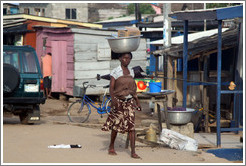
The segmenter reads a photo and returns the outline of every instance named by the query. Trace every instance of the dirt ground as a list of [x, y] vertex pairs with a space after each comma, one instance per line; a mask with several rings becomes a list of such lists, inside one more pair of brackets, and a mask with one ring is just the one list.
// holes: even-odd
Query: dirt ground
[[[3, 159], [2, 163], [6, 164], [15, 163], [15, 164], [22, 163], [44, 164], [51, 163], [78, 163], [82, 164], [91, 163], [99, 164], [112, 163], [148, 163], [152, 165], [162, 163], [165, 165], [169, 163], [233, 163], [223, 158], [219, 158], [210, 153], [206, 153], [200, 149], [196, 152], [175, 150], [168, 147], [153, 147], [144, 143], [136, 142], [136, 151], [142, 159], [134, 159], [130, 157], [130, 148], [125, 149], [126, 138], [126, 134], [118, 134], [115, 145], [115, 148], [118, 155], [114, 156], [108, 155], [107, 152], [110, 136], [110, 132], [101, 131], [100, 129], [107, 116], [105, 114], [102, 118], [94, 110], [89, 119], [89, 121], [83, 124], [76, 124], [70, 123], [66, 114], [67, 109], [69, 102], [64, 100], [52, 99], [48, 99], [44, 105], [41, 105], [41, 122], [33, 125], [21, 125], [18, 117], [14, 116], [10, 117], [6, 115], [3, 119], [3, 152]], [[153, 116], [151, 117], [148, 108], [148, 103], [142, 103], [143, 108], [143, 112], [136, 112], [136, 127], [141, 128], [141, 120], [146, 119], [153, 119], [157, 117]], [[48, 148], [49, 145], [53, 145], [56, 144], [80, 144], [83, 148], [56, 149]]]

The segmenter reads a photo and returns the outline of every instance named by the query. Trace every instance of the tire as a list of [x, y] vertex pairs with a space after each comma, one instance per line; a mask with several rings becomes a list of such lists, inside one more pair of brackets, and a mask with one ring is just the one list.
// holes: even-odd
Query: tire
[[3, 66], [3, 88], [4, 96], [9, 96], [18, 88], [20, 81], [20, 74], [18, 70], [12, 65], [4, 63]]
[[32, 112], [30, 112], [26, 111], [19, 114], [19, 118], [21, 122], [21, 124], [25, 124], [32, 125], [34, 124], [34, 121], [29, 121], [29, 116], [31, 117], [35, 116], [39, 116], [40, 119], [40, 109], [39, 105], [34, 105], [33, 108]]
[[28, 113], [26, 112], [22, 112], [24, 113], [19, 114], [19, 117], [21, 124], [28, 124]]
[[81, 103], [82, 101], [80, 100], [75, 102], [74, 102], [69, 106], [67, 114], [69, 118], [70, 122], [81, 123], [83, 123], [87, 121], [89, 117], [91, 112], [90, 113], [90, 108], [87, 104], [82, 107], [84, 108], [81, 108]]
[[109, 99], [108, 101], [107, 99], [106, 108], [106, 112], [108, 115], [111, 110], [111, 99]]

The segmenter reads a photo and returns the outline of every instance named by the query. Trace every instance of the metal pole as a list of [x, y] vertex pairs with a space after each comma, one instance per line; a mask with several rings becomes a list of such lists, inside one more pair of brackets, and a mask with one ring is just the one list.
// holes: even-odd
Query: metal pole
[[171, 22], [169, 16], [168, 18], [168, 14], [172, 13], [171, 12], [171, 4], [169, 3], [165, 3], [163, 6], [163, 46], [166, 48], [171, 46]]
[[135, 19], [137, 23], [136, 22], [136, 27], [138, 27], [138, 22], [139, 24], [138, 20], [138, 16], [139, 4], [136, 3], [135, 6]]
[[137, 16], [138, 10], [138, 6], [136, 2], [135, 7], [135, 20], [138, 20], [138, 14]]
[[188, 55], [188, 20], [185, 20], [184, 23], [184, 38], [183, 42], [184, 40], [183, 49], [183, 80], [184, 78], [183, 85], [183, 107], [186, 108], [186, 102], [187, 98], [186, 100], [187, 92], [187, 71]]
[[[204, 31], [206, 31], [206, 18], [204, 21]], [[204, 10], [206, 10], [206, 3], [204, 3]]]
[[[170, 47], [171, 45], [171, 22], [169, 16], [168, 18], [168, 14], [172, 13], [171, 12], [171, 4], [169, 3], [164, 3], [163, 6], [163, 47], [166, 48]], [[164, 75], [164, 77], [167, 77], [168, 75], [168, 59], [167, 55], [165, 55], [160, 58], [164, 58], [162, 60], [163, 64], [161, 65], [160, 63], [160, 69], [163, 69]], [[168, 88], [167, 83], [168, 83], [167, 80], [164, 80], [164, 89], [166, 89]], [[160, 61], [161, 63], [161, 60]], [[162, 67], [164, 68], [161, 68]]]
[[221, 133], [220, 122], [221, 116], [220, 112], [221, 96], [221, 70], [222, 62], [221, 64], [222, 50], [222, 20], [218, 20], [218, 44], [217, 63], [217, 108], [216, 112], [217, 120], [216, 126], [217, 124], [217, 147], [221, 147]]

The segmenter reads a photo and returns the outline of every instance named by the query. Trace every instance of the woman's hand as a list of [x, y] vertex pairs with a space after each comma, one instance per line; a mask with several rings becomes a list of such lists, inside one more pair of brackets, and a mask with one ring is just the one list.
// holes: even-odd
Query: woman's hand
[[111, 98], [111, 106], [112, 108], [116, 108], [117, 106], [117, 102], [116, 98], [112, 97], [114, 98]]
[[140, 111], [142, 110], [140, 103], [137, 97], [136, 100], [137, 110]]

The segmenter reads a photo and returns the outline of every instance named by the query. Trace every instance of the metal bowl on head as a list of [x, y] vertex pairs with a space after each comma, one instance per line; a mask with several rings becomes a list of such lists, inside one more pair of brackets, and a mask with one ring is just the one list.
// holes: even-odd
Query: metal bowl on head
[[118, 53], [125, 53], [135, 51], [138, 49], [140, 42], [140, 37], [142, 36], [130, 36], [128, 37], [110, 37], [105, 39], [107, 39], [110, 46], [113, 52]]
[[182, 125], [186, 124], [190, 122], [192, 117], [192, 114], [195, 110], [196, 109], [186, 108], [186, 111], [174, 111], [176, 110], [167, 111], [168, 113], [168, 119], [170, 124], [181, 125]]

